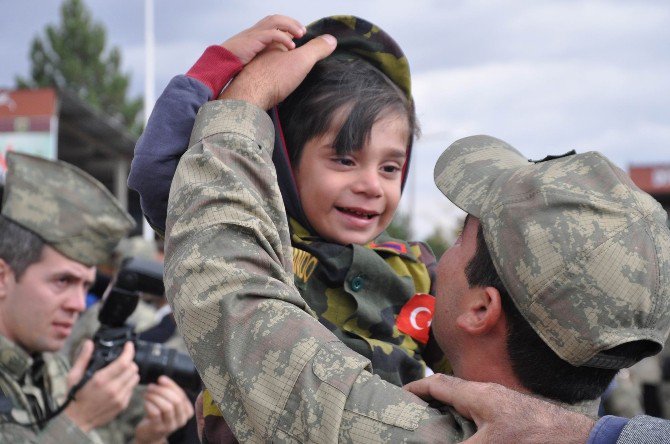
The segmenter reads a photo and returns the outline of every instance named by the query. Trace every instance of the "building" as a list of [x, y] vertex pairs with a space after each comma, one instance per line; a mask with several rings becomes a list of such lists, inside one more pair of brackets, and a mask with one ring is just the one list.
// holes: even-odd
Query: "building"
[[93, 107], [70, 91], [59, 91], [52, 88], [9, 91], [0, 89], [0, 183], [6, 167], [4, 157], [7, 151], [18, 151], [50, 158], [63, 160], [79, 167], [100, 181], [113, 193], [136, 220], [138, 227], [133, 235], [139, 233], [142, 226], [139, 198], [136, 193], [128, 190], [126, 184], [130, 163], [132, 159], [136, 137], [129, 133], [123, 124]]
[[670, 214], [670, 163], [666, 164], [661, 164], [641, 166], [629, 166], [629, 174], [633, 181], [636, 185], [659, 201], [666, 211]]

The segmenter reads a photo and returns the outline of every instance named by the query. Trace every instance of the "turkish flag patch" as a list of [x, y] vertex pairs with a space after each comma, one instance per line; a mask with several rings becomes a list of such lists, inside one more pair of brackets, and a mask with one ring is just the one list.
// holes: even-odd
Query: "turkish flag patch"
[[414, 339], [423, 344], [427, 343], [429, 339], [429, 333], [435, 307], [435, 300], [434, 296], [423, 293], [417, 293], [403, 306], [397, 317], [396, 322], [398, 330], [410, 336]]

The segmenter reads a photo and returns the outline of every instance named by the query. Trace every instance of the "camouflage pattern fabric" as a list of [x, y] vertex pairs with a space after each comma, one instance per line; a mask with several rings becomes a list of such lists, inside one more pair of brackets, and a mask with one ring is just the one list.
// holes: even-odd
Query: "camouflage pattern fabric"
[[36, 355], [34, 360], [22, 348], [0, 335], [0, 391], [11, 405], [4, 402], [0, 414], [0, 441], [18, 443], [102, 443], [95, 431], [86, 434], [64, 415], [60, 414], [48, 422], [41, 431], [36, 425], [28, 427], [20, 424], [28, 424], [44, 417], [48, 411], [53, 411], [64, 402], [67, 394], [67, 384], [66, 379], [69, 369], [63, 358], [58, 354], [46, 353]]
[[431, 277], [422, 259], [435, 262], [429, 250], [421, 251], [419, 245], [391, 238], [384, 233], [366, 246], [352, 245], [344, 249], [337, 249], [337, 255], [331, 255], [328, 250], [329, 244], [319, 239], [311, 240], [308, 232], [295, 221], [291, 219], [295, 284], [303, 298], [325, 326], [350, 348], [370, 360], [374, 374], [391, 383], [400, 386], [425, 376], [426, 364], [436, 372], [450, 372], [450, 368], [435, 343], [430, 343], [436, 352], [427, 359], [424, 355], [425, 345], [397, 329], [396, 319], [401, 309], [416, 293], [431, 293]]
[[548, 346], [560, 357], [571, 364], [605, 368], [620, 368], [632, 365], [637, 359], [600, 352], [631, 341], [645, 340], [657, 343], [659, 352], [670, 332], [670, 231], [667, 225], [667, 214], [653, 198], [636, 187], [624, 172], [599, 153], [589, 152], [538, 162], [529, 161], [504, 141], [487, 136], [473, 136], [456, 141], [440, 157], [435, 168], [435, 183], [452, 202], [481, 221], [486, 243], [491, 252], [494, 264], [517, 308]]
[[310, 40], [322, 34], [330, 34], [337, 38], [337, 46], [336, 53], [346, 52], [358, 55], [369, 62], [385, 74], [411, 99], [411, 84], [409, 63], [401, 49], [391, 36], [375, 25], [363, 19], [349, 15], [339, 15], [320, 19], [308, 25], [306, 34], [301, 38], [296, 40], [296, 45], [300, 46]]
[[[353, 245], [346, 248], [328, 248], [334, 245], [317, 238], [312, 239], [306, 230], [294, 220], [290, 220], [292, 234], [294, 282], [304, 300], [317, 315], [320, 322], [335, 334], [343, 343], [369, 360], [374, 374], [386, 381], [399, 386], [424, 377], [426, 364], [435, 372], [449, 373], [451, 370], [440, 349], [432, 339], [426, 346], [398, 329], [396, 319], [402, 307], [415, 293], [431, 293], [431, 277], [424, 261], [431, 267], [436, 262], [429, 249], [422, 249], [419, 244], [400, 241], [383, 234], [366, 246]], [[209, 393], [205, 391], [203, 399], [205, 422], [205, 434], [211, 442], [221, 442], [217, 437], [230, 432], [215, 420], [222, 416]]]
[[77, 167], [61, 161], [55, 161], [33, 156], [12, 152], [7, 155], [8, 168], [2, 210], [2, 215], [37, 234], [48, 244], [67, 257], [88, 266], [92, 266], [107, 260], [116, 245], [135, 225], [134, 220], [121, 207], [118, 202], [101, 183]]
[[208, 103], [200, 110], [192, 137], [193, 144], [181, 160], [171, 188], [167, 224], [166, 261], [166, 294], [173, 307], [177, 323], [201, 376], [239, 442], [458, 442], [474, 433], [474, 425], [450, 410], [441, 413], [414, 396], [370, 373], [369, 361], [342, 344], [332, 332], [320, 325], [295, 286], [289, 229], [271, 158], [274, 137], [272, 123], [266, 113], [242, 101], [218, 101]]

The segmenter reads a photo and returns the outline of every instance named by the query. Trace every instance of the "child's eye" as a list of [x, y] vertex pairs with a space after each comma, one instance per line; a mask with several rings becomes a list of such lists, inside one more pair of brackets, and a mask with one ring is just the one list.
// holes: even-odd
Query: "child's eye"
[[399, 172], [401, 168], [395, 165], [386, 165], [382, 167], [382, 170], [386, 173], [392, 173]]
[[344, 166], [353, 166], [354, 164], [353, 160], [349, 158], [345, 157], [337, 157], [332, 159], [334, 162]]

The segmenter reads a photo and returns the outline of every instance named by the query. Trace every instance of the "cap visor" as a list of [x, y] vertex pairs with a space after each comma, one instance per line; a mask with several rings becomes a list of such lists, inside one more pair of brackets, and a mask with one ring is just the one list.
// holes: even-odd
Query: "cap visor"
[[514, 148], [505, 142], [490, 136], [478, 135], [460, 139], [452, 144], [442, 153], [437, 162], [434, 171], [434, 180], [439, 190], [452, 202], [467, 213], [479, 218], [481, 214], [481, 208], [494, 183], [503, 173], [528, 165], [530, 162]]

